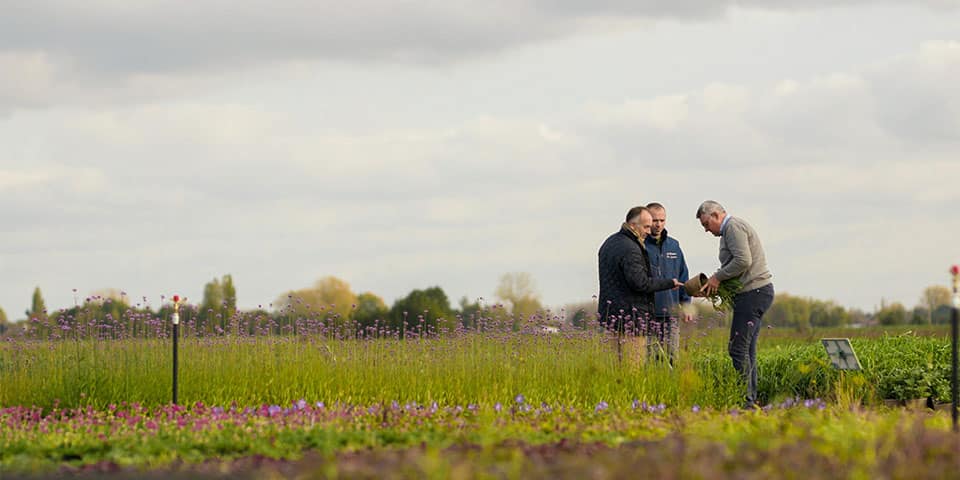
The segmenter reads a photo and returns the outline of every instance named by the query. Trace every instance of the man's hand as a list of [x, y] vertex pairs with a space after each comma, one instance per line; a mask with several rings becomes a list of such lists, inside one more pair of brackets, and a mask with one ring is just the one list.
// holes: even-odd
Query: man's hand
[[684, 283], [677, 280], [678, 279], [673, 279], [674, 285], [673, 289], [677, 289], [683, 287], [684, 285]]
[[700, 292], [707, 296], [711, 296], [715, 294], [718, 290], [720, 282], [715, 275], [714, 275], [709, 278], [707, 283], [701, 287]]
[[688, 312], [684, 312], [681, 317], [684, 323], [689, 323], [693, 321], [693, 314]]

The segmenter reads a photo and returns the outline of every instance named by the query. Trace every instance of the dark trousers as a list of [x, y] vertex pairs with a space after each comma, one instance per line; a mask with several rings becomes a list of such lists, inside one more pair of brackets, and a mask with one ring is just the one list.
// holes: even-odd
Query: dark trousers
[[739, 372], [747, 388], [745, 403], [748, 407], [755, 405], [757, 400], [757, 362], [756, 358], [757, 342], [761, 326], [762, 317], [772, 304], [774, 297], [774, 289], [772, 284], [739, 293], [734, 298], [734, 308], [728, 350], [735, 369]]

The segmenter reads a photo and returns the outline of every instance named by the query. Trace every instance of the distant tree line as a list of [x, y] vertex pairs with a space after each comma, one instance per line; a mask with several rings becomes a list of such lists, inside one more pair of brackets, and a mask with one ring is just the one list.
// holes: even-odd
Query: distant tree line
[[[461, 327], [476, 328], [483, 308], [480, 299], [471, 300], [463, 296], [455, 307], [441, 287], [433, 286], [413, 290], [388, 306], [382, 298], [371, 292], [355, 293], [346, 281], [332, 276], [321, 277], [312, 286], [284, 293], [265, 309], [261, 306], [256, 309], [241, 312], [237, 306], [237, 289], [230, 274], [211, 280], [204, 285], [202, 300], [198, 304], [186, 303], [181, 304], [181, 321], [197, 332], [212, 334], [228, 333], [240, 323], [234, 321], [242, 314], [246, 319], [257, 318], [256, 322], [243, 322], [248, 334], [265, 328], [275, 333], [295, 332], [306, 322], [321, 322], [336, 327], [350, 326], [362, 330], [389, 330], [395, 332], [412, 332], [450, 330]], [[127, 334], [135, 335], [145, 329], [157, 328], [153, 319], [169, 319], [174, 309], [168, 299], [162, 299], [162, 304], [154, 311], [147, 303], [133, 305], [124, 292], [111, 289], [99, 291], [81, 300], [77, 299], [74, 306], [49, 312], [40, 290], [38, 286], [33, 293], [30, 309], [25, 312], [26, 319], [17, 323], [32, 328], [44, 328], [61, 337], [77, 331], [78, 325], [96, 318], [97, 328], [123, 328]], [[496, 291], [497, 303], [493, 305], [501, 318], [516, 327], [538, 314], [543, 308], [532, 278], [528, 273], [509, 273], [502, 276]], [[0, 334], [14, 327], [0, 309]]]
[[[205, 283], [200, 303], [182, 305], [181, 319], [197, 331], [212, 334], [229, 333], [238, 315], [254, 316], [259, 322], [244, 326], [253, 334], [256, 329], [267, 329], [279, 333], [289, 331], [294, 333], [307, 321], [322, 321], [337, 327], [349, 326], [365, 331], [420, 332], [482, 327], [479, 322], [493, 319], [519, 330], [526, 321], [558, 325], [563, 322], [584, 329], [596, 320], [596, 302], [585, 302], [567, 305], [550, 319], [545, 311], [531, 275], [524, 272], [513, 272], [502, 275], [495, 290], [495, 303], [483, 305], [481, 299], [461, 298], [455, 306], [441, 287], [433, 286], [413, 290], [388, 306], [382, 298], [371, 292], [355, 293], [346, 281], [332, 276], [321, 277], [312, 286], [283, 293], [266, 310], [262, 307], [242, 312], [237, 308], [237, 292], [232, 276], [228, 274]], [[882, 302], [880, 308], [874, 312], [846, 308], [833, 302], [779, 293], [764, 320], [769, 326], [805, 330], [822, 327], [841, 327], [853, 325], [924, 325], [949, 323], [951, 312], [951, 291], [942, 285], [925, 288], [917, 306], [908, 310], [903, 304]], [[144, 330], [157, 327], [144, 320], [152, 318], [169, 319], [173, 308], [168, 299], [155, 310], [144, 302], [133, 305], [124, 292], [113, 289], [100, 290], [81, 300], [76, 298], [74, 306], [49, 312], [38, 286], [33, 293], [30, 308], [25, 313], [27, 319], [13, 324], [0, 308], [0, 334], [9, 333], [19, 325], [31, 322], [67, 332], [72, 325], [96, 319], [100, 327], [121, 326], [134, 335]], [[698, 318], [713, 318], [723, 324], [725, 317], [716, 315], [707, 303], [694, 302]]]

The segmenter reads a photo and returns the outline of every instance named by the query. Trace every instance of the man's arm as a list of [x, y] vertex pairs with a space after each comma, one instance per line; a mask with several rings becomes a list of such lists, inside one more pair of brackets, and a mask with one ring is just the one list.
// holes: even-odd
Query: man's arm
[[655, 279], [651, 277], [643, 261], [643, 257], [641, 253], [633, 252], [635, 253], [628, 253], [624, 258], [622, 266], [625, 278], [630, 288], [638, 292], [645, 293], [651, 293], [669, 289], [675, 286], [674, 279]]
[[[683, 253], [678, 244], [678, 256], [681, 269], [679, 273], [678, 280], [683, 283], [686, 283], [689, 279], [689, 274], [687, 265]], [[680, 303], [691, 303], [691, 297], [687, 294], [686, 289], [682, 288], [679, 291], [679, 297]]]
[[729, 223], [724, 234], [724, 239], [733, 259], [726, 265], [717, 271], [714, 275], [719, 281], [723, 281], [741, 276], [752, 264], [752, 256], [746, 231], [740, 225], [733, 223]]

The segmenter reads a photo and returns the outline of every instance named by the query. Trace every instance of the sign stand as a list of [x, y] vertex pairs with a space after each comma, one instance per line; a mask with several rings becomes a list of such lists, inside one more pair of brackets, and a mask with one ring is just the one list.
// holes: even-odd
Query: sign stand
[[848, 338], [823, 338], [821, 341], [834, 367], [841, 370], [862, 370], [861, 365]]

